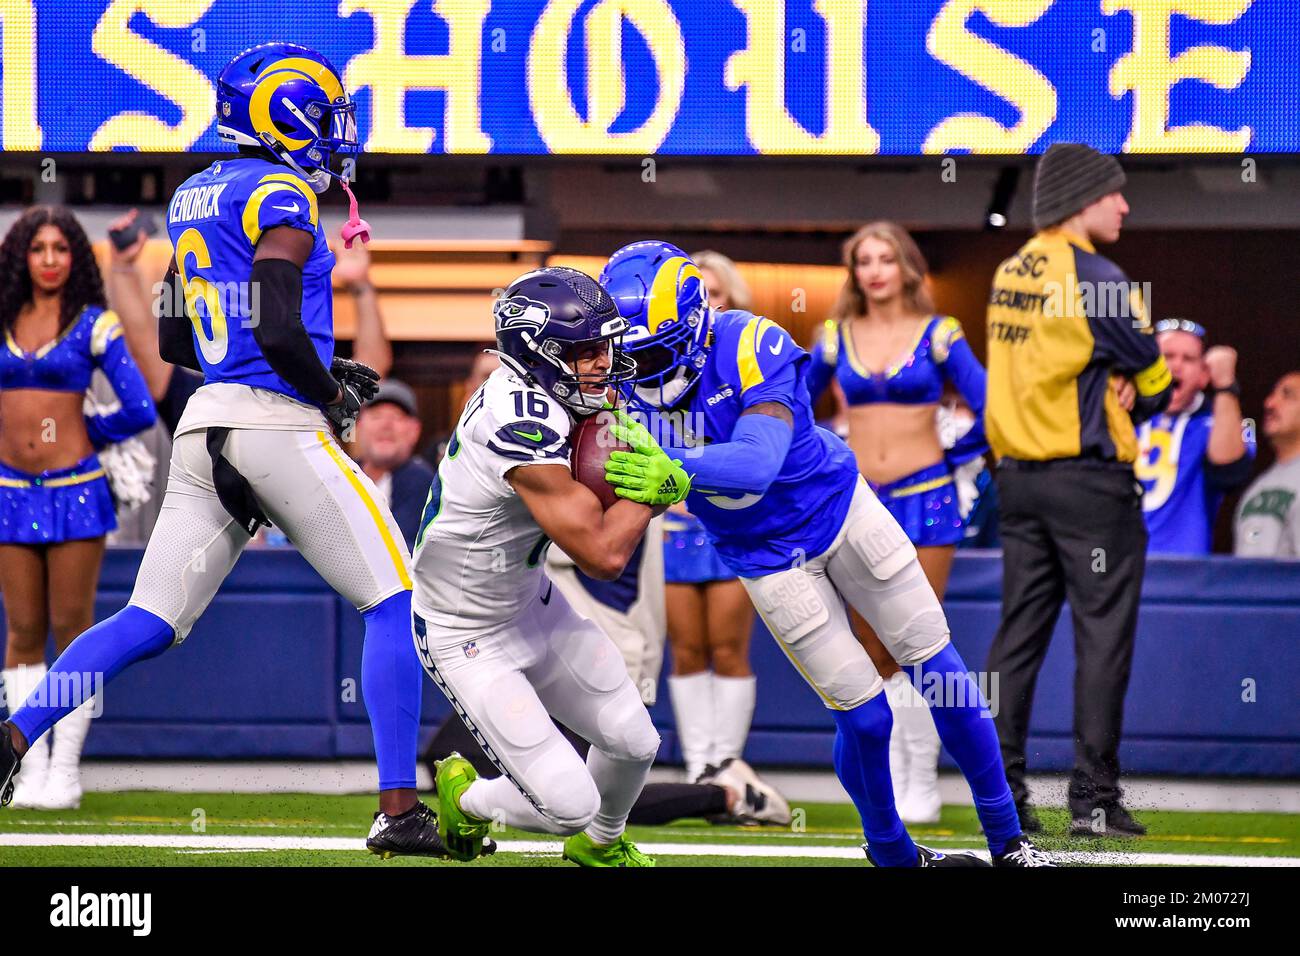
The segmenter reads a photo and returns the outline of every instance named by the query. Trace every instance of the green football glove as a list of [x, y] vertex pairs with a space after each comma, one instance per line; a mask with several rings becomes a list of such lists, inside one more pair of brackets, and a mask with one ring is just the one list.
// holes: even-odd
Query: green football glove
[[671, 459], [655, 445], [651, 455], [637, 452], [613, 451], [605, 463], [605, 480], [614, 487], [618, 496], [652, 506], [673, 504], [685, 499], [690, 489], [690, 478], [681, 467], [680, 461]]
[[662, 454], [661, 448], [649, 431], [621, 408], [609, 409], [616, 422], [610, 426], [610, 432], [614, 437], [630, 446], [633, 451], [643, 456], [652, 456], [657, 453]]

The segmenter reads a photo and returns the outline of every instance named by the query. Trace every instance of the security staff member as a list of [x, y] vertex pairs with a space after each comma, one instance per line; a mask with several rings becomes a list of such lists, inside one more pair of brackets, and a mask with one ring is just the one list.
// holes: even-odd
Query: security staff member
[[1133, 465], [1137, 451], [1135, 424], [1161, 411], [1170, 399], [1172, 381], [1135, 288], [1115, 264], [1095, 252], [1094, 242], [1115, 242], [1128, 207], [1120, 192], [1127, 178], [1117, 161], [1082, 144], [1055, 144], [1037, 164], [1033, 198], [1034, 235], [995, 275], [988, 308], [988, 397], [985, 411], [987, 436], [998, 462], [997, 482], [1004, 553], [1003, 620], [990, 652], [988, 670], [1000, 674], [1001, 699], [996, 721], [1007, 775], [1026, 833], [1042, 829], [1027, 799], [1025, 747], [1034, 686], [1064, 599], [1068, 596], [1073, 614], [1077, 660], [1074, 693], [1075, 766], [1069, 792], [1073, 832], [1082, 835], [1140, 835], [1146, 831], [1120, 804], [1118, 751], [1124, 698], [1130, 673], [1147, 538]]

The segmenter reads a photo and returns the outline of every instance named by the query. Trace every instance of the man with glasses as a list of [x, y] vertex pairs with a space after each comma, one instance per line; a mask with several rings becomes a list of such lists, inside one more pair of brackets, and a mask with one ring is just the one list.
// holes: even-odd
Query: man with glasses
[[1254, 437], [1246, 437], [1235, 373], [1237, 352], [1226, 344], [1205, 348], [1206, 331], [1199, 323], [1183, 318], [1166, 318], [1156, 324], [1157, 342], [1175, 383], [1167, 410], [1140, 425], [1135, 473], [1144, 486], [1143, 507], [1151, 553], [1200, 554], [1210, 553], [1215, 517], [1225, 493], [1241, 487], [1248, 481], [1255, 453]]

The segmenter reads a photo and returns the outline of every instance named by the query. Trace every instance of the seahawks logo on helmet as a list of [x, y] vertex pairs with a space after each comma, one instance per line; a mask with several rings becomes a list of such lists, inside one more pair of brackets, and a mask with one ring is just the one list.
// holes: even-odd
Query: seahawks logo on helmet
[[523, 296], [498, 299], [494, 305], [494, 317], [498, 329], [525, 328], [537, 334], [543, 329], [550, 317], [550, 308], [545, 304]]

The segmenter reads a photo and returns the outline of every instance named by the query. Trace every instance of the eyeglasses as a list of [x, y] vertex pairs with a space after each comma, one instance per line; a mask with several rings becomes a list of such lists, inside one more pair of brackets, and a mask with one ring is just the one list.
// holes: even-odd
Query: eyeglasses
[[1202, 339], [1206, 338], [1207, 333], [1205, 328], [1197, 322], [1182, 318], [1166, 318], [1157, 322], [1155, 328], [1156, 334], [1173, 331], [1179, 331], [1192, 334]]

